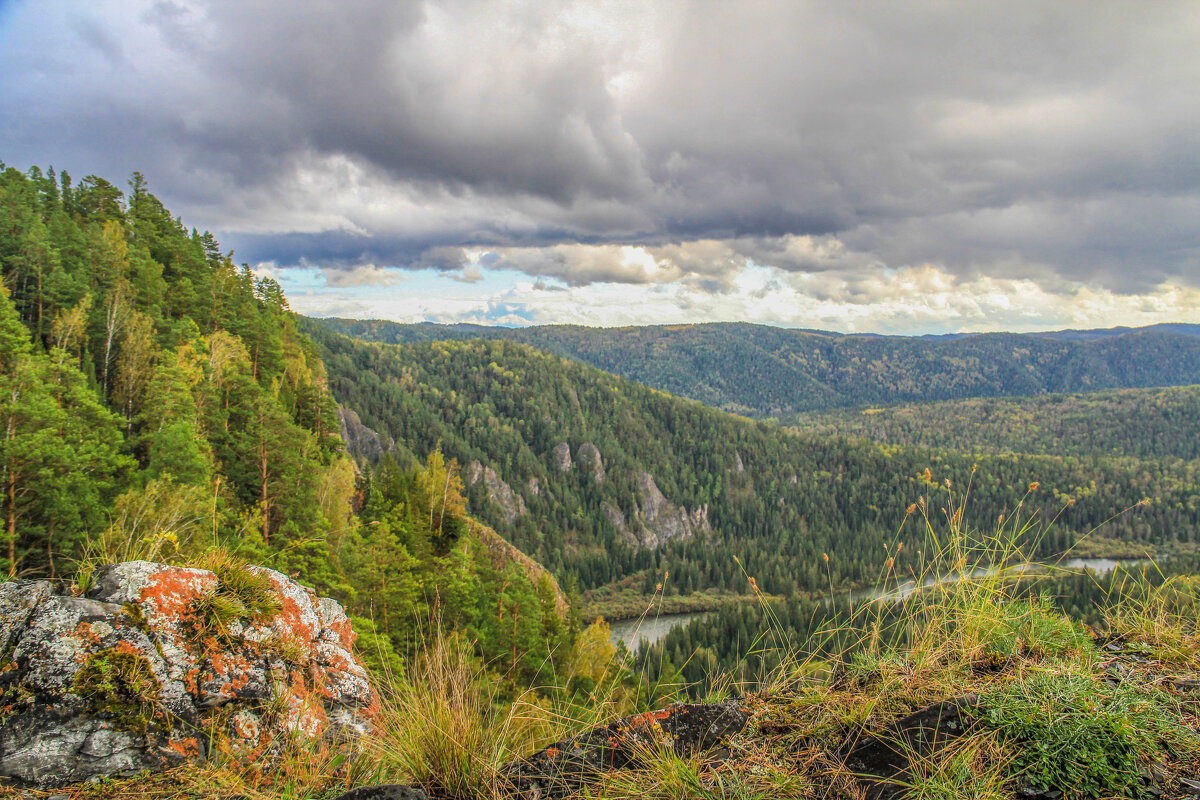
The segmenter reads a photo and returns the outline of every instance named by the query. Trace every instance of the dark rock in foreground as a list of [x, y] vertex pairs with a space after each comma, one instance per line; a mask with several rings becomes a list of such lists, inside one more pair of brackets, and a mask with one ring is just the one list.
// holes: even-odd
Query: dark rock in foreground
[[516, 793], [530, 799], [563, 797], [604, 772], [636, 766], [642, 753], [661, 747], [669, 747], [682, 756], [711, 749], [743, 730], [751, 717], [741, 699], [715, 704], [675, 704], [661, 710], [638, 714], [592, 730], [580, 736], [558, 741], [527, 759], [508, 765], [502, 772]]
[[355, 636], [340, 605], [274, 571], [255, 567], [244, 568], [259, 581], [276, 612], [261, 620], [214, 613], [223, 586], [214, 572], [142, 562], [128, 562], [98, 569], [85, 597], [61, 596], [49, 582], [16, 580], [0, 584], [0, 777], [44, 789], [101, 777], [155, 771], [207, 755], [211, 748], [235, 758], [262, 758], [290, 735], [339, 738], [366, 732], [376, 702], [364, 671], [351, 652]]
[[871, 737], [854, 748], [845, 759], [846, 768], [859, 776], [865, 790], [865, 796], [871, 800], [887, 800], [904, 794], [904, 781], [897, 782], [897, 778], [908, 777], [914, 759], [928, 759], [967, 732], [975, 720], [966, 712], [978, 704], [977, 696], [972, 695], [961, 698], [934, 703], [897, 721], [885, 734]]
[[421, 789], [409, 786], [389, 784], [356, 788], [340, 796], [334, 800], [428, 800], [427, 796]]

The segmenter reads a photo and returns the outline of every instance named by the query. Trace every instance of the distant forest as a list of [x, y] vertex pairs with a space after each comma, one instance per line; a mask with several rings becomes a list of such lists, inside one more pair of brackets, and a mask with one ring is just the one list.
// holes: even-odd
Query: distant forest
[[[912, 525], [897, 534], [911, 504], [930, 500], [949, 483], [962, 490], [970, 480], [972, 519], [989, 520], [1012, 513], [1033, 481], [1040, 485], [1024, 503], [1057, 522], [1031, 555], [1060, 553], [1093, 529], [1130, 551], [1190, 544], [1200, 535], [1200, 463], [1164, 456], [962, 453], [955, 449], [891, 444], [826, 433], [791, 433], [773, 424], [740, 419], [519, 343], [479, 340], [403, 345], [369, 344], [339, 335], [313, 320], [304, 327], [321, 347], [333, 394], [369, 427], [396, 440], [396, 452], [423, 452], [438, 443], [461, 464], [490, 469], [525, 508], [518, 514], [497, 499], [505, 493], [481, 479], [465, 489], [472, 510], [522, 549], [549, 567], [562, 581], [585, 590], [594, 610], [622, 614], [648, 599], [662, 582], [667, 593], [686, 597], [723, 592], [747, 594], [751, 575], [764, 593], [786, 595], [873, 582], [878, 576], [885, 541], [917, 552], [924, 538]], [[614, 520], [630, 523], [647, 504], [643, 473], [680, 509], [706, 509], [711, 532], [643, 547], [625, 537]], [[553, 451], [564, 444], [576, 457], [585, 444], [594, 445], [605, 462], [602, 482], [580, 464], [560, 471]], [[685, 607], [720, 604], [716, 596]], [[633, 604], [616, 605], [615, 598], [642, 598]], [[1193, 435], [1183, 422], [1178, 436]]]
[[370, 342], [405, 343], [440, 340], [490, 339], [521, 342], [725, 411], [753, 417], [781, 417], [811, 410], [998, 396], [1021, 396], [1200, 383], [1200, 326], [1177, 325], [1105, 331], [1067, 331], [1056, 334], [990, 334], [938, 337], [855, 336], [736, 323], [600, 328], [558, 325], [511, 329], [464, 325], [397, 324], [392, 322], [324, 319], [319, 322], [335, 330]]

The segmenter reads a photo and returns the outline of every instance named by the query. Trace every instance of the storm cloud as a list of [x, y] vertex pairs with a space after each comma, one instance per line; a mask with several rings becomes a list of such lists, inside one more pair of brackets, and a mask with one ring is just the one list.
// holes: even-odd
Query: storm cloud
[[1149, 293], [1164, 285], [1200, 287], [1200, 11], [1189, 2], [829, 3], [805, 2], [529, 2], [314, 0], [292, 4], [256, 0], [17, 0], [0, 8], [0, 158], [13, 165], [45, 164], [114, 176], [141, 169], [170, 208], [219, 233], [243, 260], [322, 268], [331, 287], [396, 280], [391, 270], [435, 270], [474, 283], [489, 270], [513, 270], [575, 287], [596, 283], [679, 285], [700, 294], [730, 295], [744, 269], [773, 267], [781, 286], [795, 276], [824, 276], [810, 286], [858, 287], [899, 270], [934, 269], [967, 287], [989, 280], [1031, 281], [1045, 291]]

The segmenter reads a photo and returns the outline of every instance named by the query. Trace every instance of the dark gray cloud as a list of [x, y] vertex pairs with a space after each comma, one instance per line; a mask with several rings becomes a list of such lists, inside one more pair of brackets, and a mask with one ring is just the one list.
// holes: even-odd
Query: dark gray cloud
[[[793, 272], [835, 271], [848, 274], [934, 262], [963, 277], [986, 275], [1083, 282], [1131, 293], [1168, 280], [1200, 286], [1200, 9], [1189, 2], [825, 3], [784, 0], [738, 3], [500, 3], [476, 1], [320, 0], [284, 5], [266, 0], [27, 0], [0, 7], [0, 158], [117, 176], [140, 168], [167, 203], [190, 221], [218, 229], [242, 259], [327, 268], [434, 268], [473, 281], [479, 273], [467, 250], [496, 248], [489, 264], [569, 282], [684, 280], [712, 292], [723, 292], [747, 260]], [[662, 268], [648, 271], [610, 246], [642, 244]], [[361, 270], [345, 280], [359, 283], [376, 273]]]

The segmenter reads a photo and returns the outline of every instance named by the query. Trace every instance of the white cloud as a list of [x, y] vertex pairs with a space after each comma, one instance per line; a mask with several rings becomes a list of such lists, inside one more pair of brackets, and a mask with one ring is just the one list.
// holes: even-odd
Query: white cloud
[[[1200, 26], [1200, 6], [1183, 0], [1137, 4], [1016, 0], [1007, 4], [847, 3], [783, 0], [743, 3], [600, 0], [541, 2], [314, 0], [285, 6], [271, 0], [14, 0], [0, 9], [0, 110], [7, 163], [54, 165], [115, 180], [137, 168], [185, 223], [214, 230], [243, 259], [286, 266], [313, 264], [326, 272], [309, 290], [353, 303], [335, 291], [371, 285], [387, 289], [400, 273], [437, 269], [474, 291], [486, 314], [497, 312], [494, 273], [514, 269], [576, 298], [606, 305], [609, 292], [637, 299], [646, 322], [683, 311], [718, 318], [827, 319], [830, 325], [974, 326], [991, 315], [1023, 325], [1023, 307], [1069, 322], [1085, 307], [1132, 315], [1192, 314], [1172, 298], [1200, 278]], [[745, 289], [758, 267], [775, 283]], [[619, 303], [596, 318], [629, 316]]]
[[418, 295], [382, 291], [353, 296], [335, 293], [312, 294], [293, 300], [295, 310], [312, 315], [391, 319], [401, 321], [472, 322], [482, 324], [581, 324], [597, 326], [693, 323], [737, 320], [784, 326], [851, 332], [910, 334], [933, 332], [1031, 331], [1075, 327], [1139, 326], [1164, 322], [1200, 322], [1200, 290], [1167, 282], [1144, 294], [1128, 295], [1089, 285], [1074, 285], [1051, 293], [1032, 280], [983, 277], [964, 279], [931, 264], [898, 270], [878, 270], [870, 274], [794, 273], [752, 266], [739, 273], [724, 293], [716, 294], [680, 282], [635, 284], [603, 283], [564, 287], [539, 280], [531, 282], [516, 278], [470, 298], [424, 290]]

